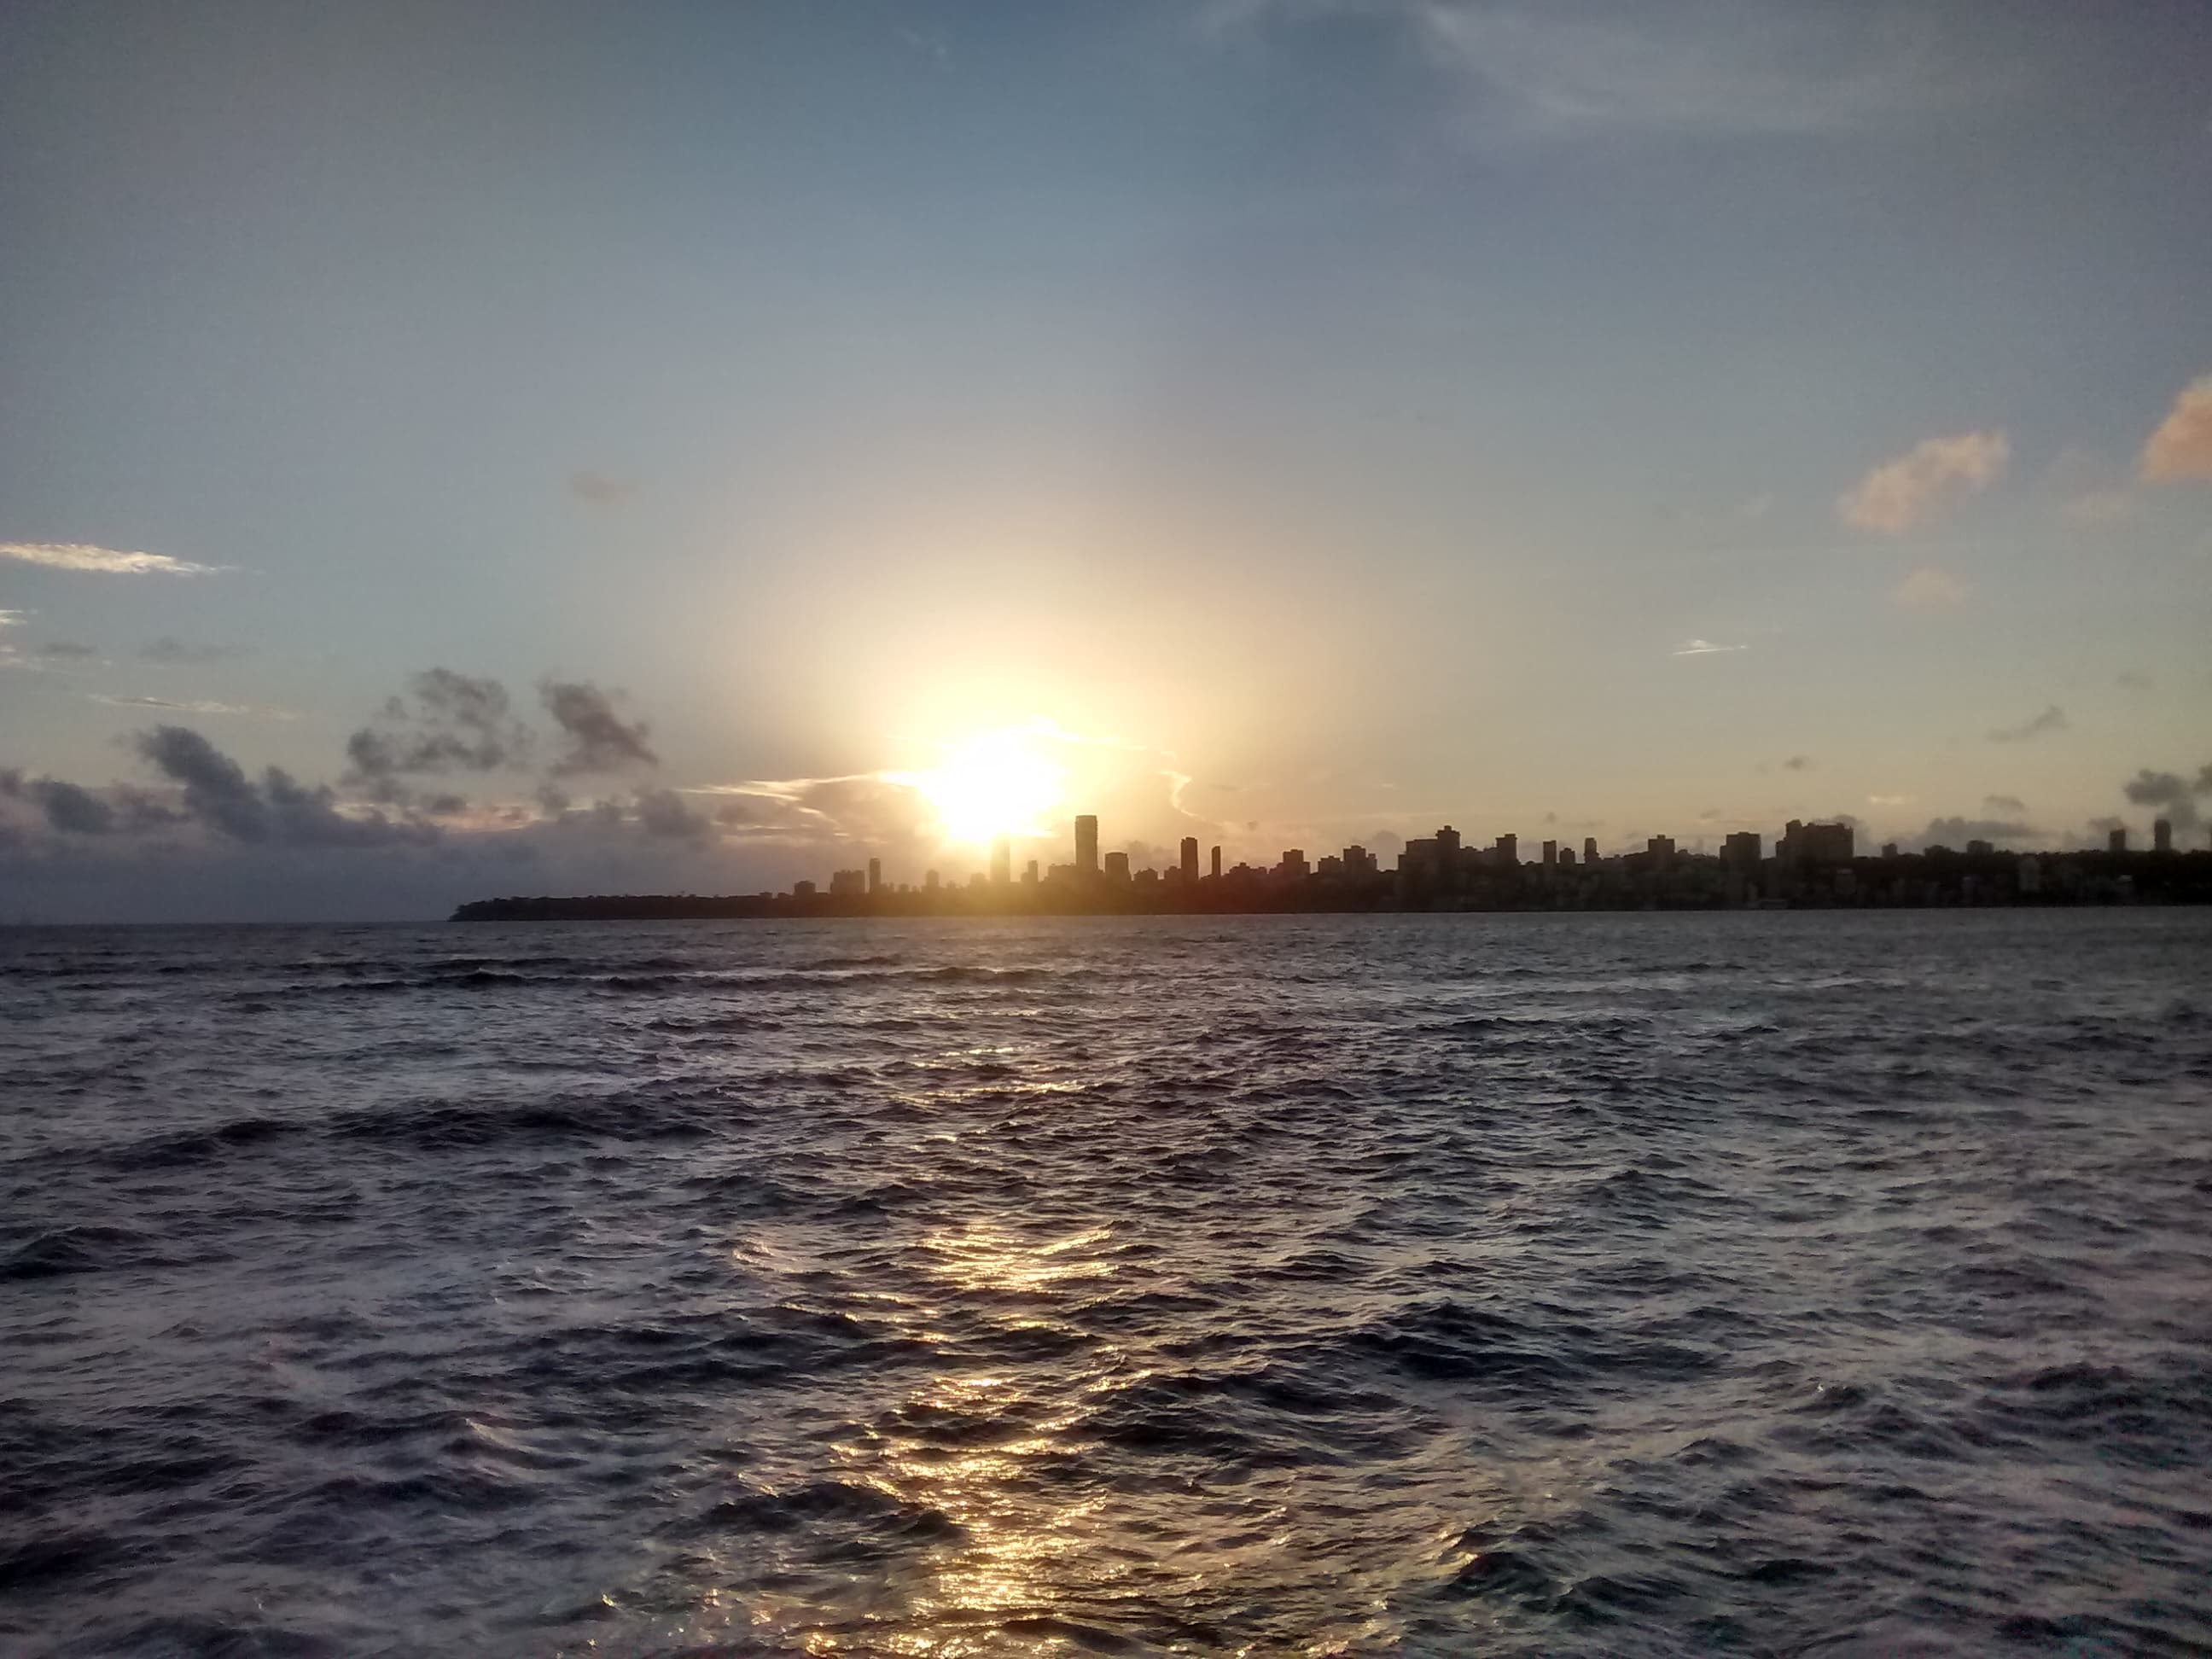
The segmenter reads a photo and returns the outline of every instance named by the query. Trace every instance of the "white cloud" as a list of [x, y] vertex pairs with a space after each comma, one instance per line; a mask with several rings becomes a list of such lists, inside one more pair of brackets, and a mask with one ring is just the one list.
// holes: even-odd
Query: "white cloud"
[[2212, 374], [2194, 380], [2178, 397], [2172, 410], [2148, 441], [2140, 459], [2140, 475], [2146, 480], [2160, 483], [2212, 479]]
[[26, 619], [27, 613], [19, 610], [0, 609], [0, 628], [21, 625]]
[[1951, 609], [1962, 603], [1971, 591], [1967, 585], [1946, 572], [1931, 567], [1913, 571], [1892, 591], [1893, 602], [1905, 609], [1925, 612]]
[[1926, 440], [1906, 454], [1873, 468], [1855, 489], [1838, 499], [1838, 510], [1845, 520], [1857, 528], [1899, 536], [1923, 520], [1949, 497], [1979, 492], [2002, 474], [2009, 458], [2009, 443], [2003, 431], [1965, 433]]
[[1682, 657], [1721, 654], [1742, 652], [1750, 648], [1745, 644], [1718, 644], [1699, 638], [1693, 638], [1671, 653], [1673, 656]]
[[214, 574], [227, 568], [191, 562], [164, 555], [140, 551], [115, 550], [81, 544], [0, 543], [0, 558], [72, 571], [112, 574], [157, 574], [187, 575]]

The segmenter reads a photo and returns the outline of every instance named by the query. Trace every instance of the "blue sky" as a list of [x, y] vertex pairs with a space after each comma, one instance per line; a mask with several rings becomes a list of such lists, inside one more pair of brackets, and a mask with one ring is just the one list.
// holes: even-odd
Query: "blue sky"
[[[622, 884], [747, 890], [865, 857], [965, 869], [908, 777], [981, 732], [1030, 729], [1139, 853], [1192, 832], [1251, 857], [1430, 830], [1686, 839], [1839, 812], [1910, 842], [1955, 818], [2051, 847], [2152, 815], [2126, 785], [2212, 763], [2212, 15], [2197, 4], [1486, 4], [1470, 0], [1231, 0], [1178, 4], [133, 5], [16, 3], [0, 34], [0, 914], [417, 915], [485, 891]], [[453, 703], [416, 696], [427, 670], [498, 684], [528, 742], [372, 778], [348, 756], [356, 732], [447, 729]], [[258, 794], [261, 818], [212, 817], [158, 728], [194, 732]], [[545, 685], [586, 686], [641, 743], [580, 769]], [[287, 817], [262, 775], [274, 765], [320, 804]]]

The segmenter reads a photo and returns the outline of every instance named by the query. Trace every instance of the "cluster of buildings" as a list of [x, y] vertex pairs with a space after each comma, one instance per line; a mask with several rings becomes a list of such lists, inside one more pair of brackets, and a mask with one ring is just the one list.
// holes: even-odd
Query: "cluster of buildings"
[[[1128, 852], [1100, 850], [1098, 817], [1086, 814], [1073, 818], [1073, 860], [1045, 866], [1029, 860], [1016, 874], [1008, 837], [993, 843], [988, 868], [955, 886], [931, 869], [919, 887], [885, 884], [879, 860], [834, 873], [822, 897], [896, 909], [963, 896], [1002, 896], [1023, 908], [1605, 908], [1624, 903], [1742, 906], [1821, 902], [1936, 902], [1943, 892], [1984, 902], [1996, 890], [2033, 898], [2053, 890], [2038, 856], [2003, 854], [1986, 840], [1903, 856], [1894, 842], [1881, 847], [1880, 860], [1860, 860], [1852, 823], [1790, 821], [1771, 846], [1754, 830], [1727, 835], [1717, 854], [1684, 853], [1671, 836], [1652, 836], [1638, 848], [1604, 855], [1593, 836], [1576, 845], [1547, 838], [1525, 860], [1516, 835], [1500, 835], [1486, 847], [1470, 845], [1451, 825], [1406, 842], [1388, 871], [1376, 853], [1356, 843], [1310, 860], [1305, 848], [1287, 848], [1273, 866], [1238, 862], [1224, 869], [1223, 848], [1184, 836], [1176, 861], [1164, 869], [1133, 867]], [[2173, 852], [2172, 825], [2161, 818], [2154, 828], [2154, 854]], [[2129, 854], [2125, 830], [2112, 830], [2107, 856]], [[818, 896], [814, 883], [797, 882], [790, 896], [803, 902]]]
[[987, 868], [955, 883], [930, 870], [919, 885], [885, 884], [880, 860], [835, 872], [824, 891], [800, 880], [788, 892], [727, 895], [614, 895], [483, 900], [460, 906], [456, 920], [650, 920], [876, 915], [1115, 914], [1893, 907], [2212, 902], [2212, 851], [2177, 853], [2168, 822], [2157, 823], [2150, 851], [2130, 851], [2124, 830], [2113, 830], [2104, 852], [2014, 855], [1983, 841], [1902, 855], [1893, 842], [1871, 858], [1857, 856], [1851, 824], [1790, 822], [1771, 848], [1753, 831], [1728, 836], [1717, 854], [1681, 851], [1669, 836], [1650, 836], [1640, 848], [1604, 856], [1591, 838], [1578, 848], [1548, 839], [1525, 861], [1515, 835], [1473, 848], [1450, 825], [1407, 843], [1388, 871], [1373, 851], [1356, 843], [1310, 860], [1303, 848], [1287, 848], [1273, 866], [1223, 865], [1223, 848], [1184, 837], [1167, 869], [1133, 868], [1127, 851], [1101, 852], [1097, 817], [1075, 818], [1073, 861], [1042, 868], [1032, 859], [1016, 874], [1009, 839], [994, 843]]

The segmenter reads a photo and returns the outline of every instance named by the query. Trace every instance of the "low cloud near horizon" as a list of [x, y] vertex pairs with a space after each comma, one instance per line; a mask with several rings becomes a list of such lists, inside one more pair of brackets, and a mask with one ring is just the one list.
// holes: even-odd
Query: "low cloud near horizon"
[[2139, 473], [2147, 482], [2165, 483], [2212, 479], [2212, 374], [2193, 380], [2177, 398], [2171, 410], [2147, 442], [2139, 462]]

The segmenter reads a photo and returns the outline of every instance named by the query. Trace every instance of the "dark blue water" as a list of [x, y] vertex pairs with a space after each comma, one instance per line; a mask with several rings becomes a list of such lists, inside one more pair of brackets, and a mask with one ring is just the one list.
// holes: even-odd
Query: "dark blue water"
[[1203, 1654], [2203, 1653], [2212, 1643], [2212, 914], [1776, 915], [24, 933], [0, 935], [0, 1648], [12, 1654]]

